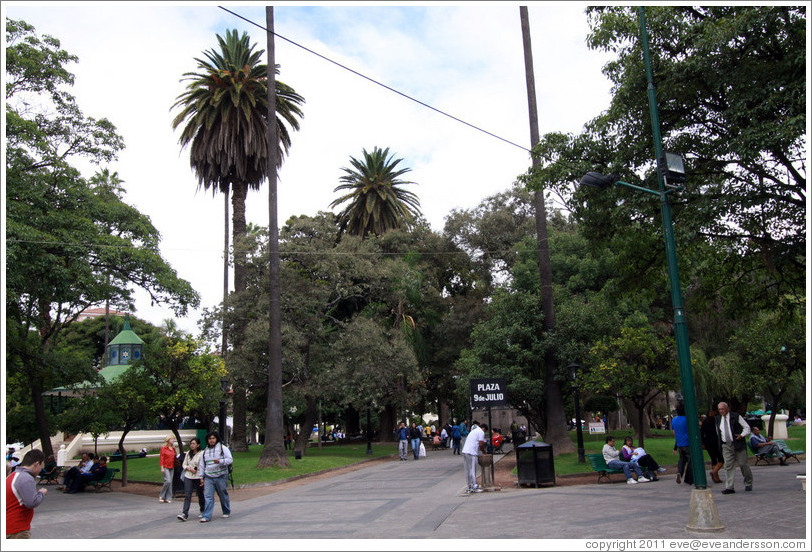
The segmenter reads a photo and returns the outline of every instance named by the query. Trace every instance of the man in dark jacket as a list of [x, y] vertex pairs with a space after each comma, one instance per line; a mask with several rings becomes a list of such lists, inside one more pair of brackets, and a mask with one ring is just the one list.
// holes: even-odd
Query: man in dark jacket
[[734, 494], [734, 467], [739, 466], [744, 479], [745, 491], [752, 491], [753, 475], [747, 461], [747, 437], [750, 433], [750, 427], [742, 417], [736, 412], [731, 412], [727, 403], [721, 401], [718, 405], [719, 416], [716, 417], [716, 425], [723, 456], [726, 475], [725, 488], [721, 494]]
[[72, 494], [84, 489], [87, 484], [93, 481], [101, 480], [105, 475], [107, 471], [107, 457], [102, 456], [93, 465], [88, 473], [83, 473], [73, 479], [67, 493]]

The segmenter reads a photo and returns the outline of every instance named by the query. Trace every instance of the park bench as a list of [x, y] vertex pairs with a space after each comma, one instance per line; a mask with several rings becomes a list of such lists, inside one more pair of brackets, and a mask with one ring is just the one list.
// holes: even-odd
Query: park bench
[[608, 467], [602, 454], [587, 454], [586, 457], [587, 457], [591, 467], [594, 471], [598, 473], [598, 483], [601, 483], [604, 478], [608, 482], [612, 482], [610, 475], [619, 473], [624, 474], [623, 470], [610, 468]]
[[88, 482], [85, 487], [93, 487], [96, 492], [106, 488], [107, 490], [112, 491], [111, 483], [114, 478], [116, 473], [120, 471], [118, 468], [110, 468], [108, 467], [104, 475], [101, 479]]
[[[762, 462], [767, 465], [771, 465], [771, 458], [777, 458], [776, 454], [772, 452], [760, 452], [748, 439], [748, 446], [755, 459], [755, 466]], [[786, 460], [787, 459], [793, 458], [799, 463], [798, 455], [803, 455], [805, 451], [801, 450], [791, 450], [785, 453]]]
[[[109, 458], [110, 463], [111, 462], [116, 461], [121, 461], [122, 459], [122, 455], [120, 454], [112, 454]], [[126, 455], [127, 459], [131, 459], [142, 458], [141, 454], [139, 453], [129, 453]]]
[[59, 478], [62, 473], [62, 468], [58, 466], [54, 466], [50, 471], [40, 476], [38, 483], [42, 485], [57, 484], [59, 483]]

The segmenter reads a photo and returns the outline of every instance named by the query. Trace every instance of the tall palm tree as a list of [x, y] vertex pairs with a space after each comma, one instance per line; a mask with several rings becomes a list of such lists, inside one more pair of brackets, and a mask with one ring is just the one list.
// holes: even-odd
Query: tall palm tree
[[[247, 33], [238, 34], [237, 30], [227, 30], [224, 37], [217, 35], [219, 49], [204, 51], [205, 59], [196, 58], [198, 72], [185, 72], [182, 81], [189, 81], [186, 90], [177, 98], [171, 109], [181, 108], [172, 123], [173, 129], [183, 126], [179, 141], [183, 149], [190, 145], [190, 164], [198, 179], [198, 188], [232, 195], [232, 244], [237, 245], [246, 232], [245, 203], [248, 189], [259, 189], [267, 174], [267, 127], [269, 120], [267, 85], [267, 65], [260, 62], [265, 50], [255, 50], [256, 44], [251, 44]], [[277, 167], [291, 146], [290, 129], [298, 131], [304, 99], [289, 86], [276, 79], [276, 125], [278, 138]], [[245, 410], [244, 389], [234, 386], [234, 427], [233, 444], [236, 450], [245, 450]], [[235, 295], [245, 291], [245, 256], [235, 246], [234, 269]], [[235, 349], [242, 343], [242, 327], [237, 324], [231, 336]], [[275, 65], [275, 72], [279, 74], [279, 66]]]
[[398, 178], [412, 169], [396, 167], [403, 159], [394, 159], [394, 154], [389, 155], [389, 148], [382, 150], [376, 146], [371, 153], [363, 149], [363, 161], [351, 157], [350, 162], [353, 168], [341, 168], [345, 173], [340, 179], [341, 183], [333, 192], [347, 190], [347, 192], [332, 202], [330, 208], [349, 202], [338, 216], [341, 230], [353, 235], [365, 237], [369, 234], [380, 235], [391, 229], [407, 226], [420, 214], [420, 202], [415, 194], [400, 187], [413, 183]]

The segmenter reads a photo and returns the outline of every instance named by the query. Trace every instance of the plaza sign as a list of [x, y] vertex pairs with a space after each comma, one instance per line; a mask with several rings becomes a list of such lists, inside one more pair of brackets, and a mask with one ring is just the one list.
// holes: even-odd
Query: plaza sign
[[472, 408], [498, 406], [507, 404], [506, 390], [507, 384], [506, 379], [502, 378], [480, 378], [480, 379], [470, 379], [471, 404]]

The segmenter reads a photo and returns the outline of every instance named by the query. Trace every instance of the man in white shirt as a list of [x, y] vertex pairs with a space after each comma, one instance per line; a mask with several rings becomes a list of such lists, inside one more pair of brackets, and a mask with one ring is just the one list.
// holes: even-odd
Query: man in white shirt
[[721, 401], [718, 405], [719, 416], [715, 419], [724, 461], [724, 468], [726, 473], [725, 488], [721, 494], [734, 494], [734, 469], [738, 465], [744, 478], [745, 491], [752, 491], [753, 475], [747, 461], [747, 437], [750, 433], [750, 427], [742, 417], [736, 412], [730, 412], [728, 404]]
[[471, 492], [478, 493], [483, 491], [476, 482], [476, 472], [477, 458], [480, 451], [485, 449], [486, 439], [484, 431], [488, 430], [488, 426], [484, 424], [480, 427], [476, 421], [473, 421], [470, 431], [462, 449], [462, 453], [465, 469], [467, 485], [467, 492]]

